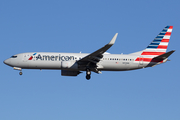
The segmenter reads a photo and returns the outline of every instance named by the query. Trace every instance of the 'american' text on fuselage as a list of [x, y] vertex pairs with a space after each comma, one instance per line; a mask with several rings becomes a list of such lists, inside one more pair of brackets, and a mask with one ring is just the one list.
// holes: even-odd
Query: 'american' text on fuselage
[[36, 56], [36, 60], [40, 60], [49, 61], [65, 61], [74, 60], [74, 56], [61, 56], [61, 54], [58, 55], [60, 56], [48, 55], [44, 55], [38, 54], [38, 56]]

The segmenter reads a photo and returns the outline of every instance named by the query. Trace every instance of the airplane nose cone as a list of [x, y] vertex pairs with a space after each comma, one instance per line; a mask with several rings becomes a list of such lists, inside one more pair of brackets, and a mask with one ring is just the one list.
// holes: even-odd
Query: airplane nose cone
[[7, 63], [5, 59], [3, 62], [5, 65]]
[[9, 65], [10, 63], [10, 61], [11, 60], [7, 59], [3, 61], [5, 63], [3, 64]]

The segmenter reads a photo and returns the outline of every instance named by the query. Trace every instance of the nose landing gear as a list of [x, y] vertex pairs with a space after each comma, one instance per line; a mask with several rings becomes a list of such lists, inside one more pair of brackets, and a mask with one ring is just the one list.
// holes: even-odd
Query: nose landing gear
[[19, 75], [22, 75], [23, 74], [21, 70], [19, 73]]
[[22, 73], [22, 69], [17, 67], [12, 67], [16, 70], [19, 70], [20, 71], [19, 74], [20, 75], [24, 74]]
[[91, 72], [88, 68], [86, 71], [86, 78], [88, 81], [91, 77]]

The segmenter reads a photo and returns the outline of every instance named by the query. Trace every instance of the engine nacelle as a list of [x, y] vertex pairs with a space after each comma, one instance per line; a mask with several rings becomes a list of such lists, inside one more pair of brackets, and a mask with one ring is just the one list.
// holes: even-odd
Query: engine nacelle
[[61, 68], [64, 69], [76, 69], [74, 70], [78, 69], [78, 64], [74, 61], [62, 61], [61, 64]]
[[64, 76], [76, 76], [82, 72], [77, 71], [73, 71], [65, 70], [61, 70], [61, 75]]

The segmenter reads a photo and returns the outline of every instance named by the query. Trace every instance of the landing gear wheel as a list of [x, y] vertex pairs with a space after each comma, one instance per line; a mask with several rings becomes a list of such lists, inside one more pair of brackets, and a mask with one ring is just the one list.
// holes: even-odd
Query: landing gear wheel
[[22, 75], [22, 72], [19, 72], [19, 75]]
[[86, 71], [86, 78], [88, 81], [91, 77], [91, 72], [88, 68]]
[[92, 77], [90, 75], [86, 75], [86, 79], [88, 80]]

